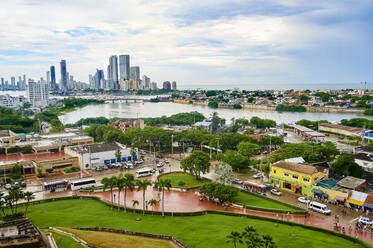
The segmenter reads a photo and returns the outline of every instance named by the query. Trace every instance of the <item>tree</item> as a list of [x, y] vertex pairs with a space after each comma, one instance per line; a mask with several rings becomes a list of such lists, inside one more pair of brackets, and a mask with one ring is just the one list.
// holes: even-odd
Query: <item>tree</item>
[[135, 184], [134, 176], [132, 174], [126, 173], [128, 174], [125, 174], [123, 178], [122, 178], [124, 190], [124, 212], [126, 212], [126, 203], [127, 189], [130, 189], [128, 190], [133, 191]]
[[249, 162], [248, 157], [241, 155], [239, 152], [231, 150], [227, 150], [222, 156], [221, 160], [231, 166], [233, 170], [239, 170], [247, 167], [248, 163]]
[[217, 112], [214, 112], [212, 115], [211, 119], [212, 123], [211, 129], [212, 127], [212, 133], [216, 133], [216, 132], [220, 125], [220, 119]]
[[3, 214], [3, 216], [5, 216], [5, 212], [4, 210], [5, 204], [4, 193], [2, 192], [0, 192], [0, 207]]
[[263, 243], [264, 248], [275, 248], [277, 247], [274, 241], [273, 242], [273, 238], [269, 235], [262, 235]]
[[137, 191], [141, 191], [142, 189], [143, 193], [143, 215], [145, 215], [145, 194], [147, 187], [152, 185], [152, 182], [149, 180], [144, 180], [142, 181], [137, 181], [137, 185], [138, 187]]
[[134, 214], [135, 212], [135, 207], [139, 205], [139, 201], [137, 200], [132, 200], [132, 205], [134, 209]]
[[363, 173], [363, 168], [355, 162], [355, 160], [353, 156], [349, 155], [340, 155], [334, 163], [332, 163], [331, 168], [334, 174], [335, 173], [344, 176], [351, 176], [359, 178], [361, 178], [361, 177]]
[[216, 167], [215, 172], [218, 176], [217, 180], [222, 183], [225, 184], [230, 184], [232, 180], [233, 176], [232, 168], [230, 165], [226, 164], [218, 164]]
[[164, 218], [164, 190], [167, 189], [169, 190], [171, 187], [171, 181], [169, 179], [165, 179], [163, 180], [161, 179], [156, 182], [155, 187], [157, 190], [162, 191], [162, 215]]
[[27, 210], [30, 202], [31, 200], [35, 199], [35, 197], [33, 193], [34, 192], [30, 192], [28, 191], [24, 193], [24, 196], [26, 200], [27, 204], [26, 206], [25, 215], [27, 214]]
[[151, 199], [148, 203], [152, 208], [152, 216], [154, 213], [154, 207], [157, 203], [157, 200], [155, 199]]
[[242, 235], [238, 232], [234, 231], [235, 232], [231, 232], [231, 234], [227, 236], [227, 243], [233, 243], [234, 248], [238, 247], [237, 246], [237, 242], [238, 243], [242, 244], [243, 243], [242, 239]]
[[200, 191], [205, 194], [213, 197], [219, 199], [219, 202], [222, 203], [229, 201], [229, 202], [233, 201], [234, 197], [236, 197], [238, 193], [238, 189], [231, 186], [228, 186], [220, 183], [212, 182], [208, 182], [210, 183], [206, 183], [201, 186]]
[[131, 148], [130, 153], [132, 157], [133, 160], [134, 158], [135, 157], [137, 153], [135, 148]]
[[214, 100], [210, 100], [208, 104], [208, 107], [216, 109], [217, 107], [218, 109], [219, 103], [218, 102]]
[[117, 160], [117, 162], [121, 162], [121, 156], [122, 156], [120, 148], [119, 150], [118, 148], [115, 152], [115, 156]]
[[116, 187], [117, 183], [117, 178], [114, 176], [113, 176], [109, 178], [106, 177], [101, 180], [102, 185], [103, 183], [104, 190], [103, 190], [104, 192], [106, 188], [108, 188], [110, 189], [111, 197], [111, 209], [113, 209], [113, 188]]
[[200, 174], [209, 172], [210, 166], [210, 160], [208, 154], [198, 150], [194, 150], [190, 155], [182, 160], [181, 161], [181, 166], [180, 166], [184, 171], [185, 172], [187, 171], [193, 175], [198, 179], [200, 179]]
[[122, 174], [120, 174], [117, 178], [116, 182], [116, 186], [118, 189], [118, 212], [120, 209], [120, 196], [122, 189], [123, 191], [124, 185], [124, 179]]
[[253, 155], [257, 153], [260, 149], [259, 145], [253, 143], [247, 142], [240, 142], [237, 147], [240, 154], [249, 158]]

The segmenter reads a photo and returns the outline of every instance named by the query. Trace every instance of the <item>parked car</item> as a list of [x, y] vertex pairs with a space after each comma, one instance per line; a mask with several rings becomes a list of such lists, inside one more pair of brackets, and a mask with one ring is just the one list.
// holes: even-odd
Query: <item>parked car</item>
[[160, 161], [157, 165], [157, 167], [163, 167], [164, 164], [161, 162]]
[[158, 155], [155, 157], [162, 159], [164, 157], [160, 154], [156, 154]]
[[106, 170], [108, 169], [108, 166], [107, 165], [103, 165], [103, 169]]
[[6, 184], [5, 187], [5, 189], [11, 189], [12, 185], [10, 184]]
[[142, 155], [146, 155], [146, 152], [143, 150], [141, 150], [140, 153]]
[[19, 183], [18, 182], [14, 182], [14, 186], [19, 186]]
[[269, 190], [273, 188], [272, 187], [270, 184], [266, 183], [264, 185], [268, 191]]
[[237, 184], [243, 184], [243, 181], [239, 179], [235, 178], [237, 179], [234, 179], [233, 178], [232, 183]]
[[158, 171], [159, 173], [163, 173], [164, 171], [164, 169], [159, 169]]
[[311, 202], [304, 197], [299, 197], [298, 200], [298, 202], [306, 204], [310, 204], [308, 203]]
[[122, 166], [123, 165], [119, 162], [118, 162], [114, 164], [113, 165], [114, 168], [118, 168]]
[[105, 170], [101, 167], [96, 167], [96, 169], [95, 170], [99, 172]]
[[126, 168], [129, 169], [133, 169], [133, 167], [134, 167], [132, 162], [127, 162], [126, 164]]
[[167, 165], [169, 162], [166, 158], [164, 161]]
[[144, 160], [140, 159], [136, 161], [135, 160], [135, 164], [140, 164], [144, 162]]
[[257, 174], [253, 175], [253, 178], [256, 179], [263, 177], [263, 174], [261, 173], [255, 173]]
[[112, 168], [115, 166], [112, 164], [108, 164], [107, 167], [111, 169]]
[[372, 225], [373, 223], [373, 221], [372, 221], [368, 218], [362, 216], [361, 215], [358, 221], [358, 222], [363, 224], [366, 225]]
[[156, 169], [152, 169], [152, 173], [155, 173], [156, 171]]
[[270, 192], [275, 195], [280, 196], [281, 196], [282, 193], [276, 189], [271, 189], [271, 191]]
[[339, 136], [338, 138], [339, 140], [343, 140], [345, 138], [343, 136]]
[[26, 181], [25, 183], [24, 181], [20, 183], [20, 186], [24, 188], [27, 186]]

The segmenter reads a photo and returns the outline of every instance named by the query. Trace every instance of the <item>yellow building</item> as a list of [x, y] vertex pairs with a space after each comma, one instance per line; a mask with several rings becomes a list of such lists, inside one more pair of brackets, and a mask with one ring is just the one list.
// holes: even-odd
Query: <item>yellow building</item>
[[312, 185], [323, 179], [328, 178], [328, 169], [321, 167], [317, 167], [309, 165], [292, 163], [291, 162], [279, 161], [279, 162], [272, 164], [270, 170], [270, 174], [271, 184], [275, 187], [294, 192], [300, 194], [308, 196], [312, 196]]

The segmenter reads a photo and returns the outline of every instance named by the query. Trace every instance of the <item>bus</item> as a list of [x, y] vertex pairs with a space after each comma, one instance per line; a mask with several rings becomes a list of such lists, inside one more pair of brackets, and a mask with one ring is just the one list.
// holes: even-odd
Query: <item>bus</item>
[[140, 177], [144, 177], [152, 175], [153, 171], [153, 169], [149, 168], [143, 168], [143, 169], [136, 171], [136, 177], [138, 178]]
[[96, 187], [96, 180], [92, 178], [88, 179], [84, 179], [76, 181], [71, 182], [71, 189], [75, 191], [76, 190], [78, 190], [86, 188]]
[[66, 180], [55, 180], [51, 181], [43, 181], [42, 184], [43, 188], [46, 193], [50, 193], [64, 191], [68, 189], [68, 181]]

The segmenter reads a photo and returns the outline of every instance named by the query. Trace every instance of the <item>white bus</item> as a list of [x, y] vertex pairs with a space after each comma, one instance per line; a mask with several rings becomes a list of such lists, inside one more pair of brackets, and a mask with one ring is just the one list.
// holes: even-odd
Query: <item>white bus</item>
[[68, 181], [66, 180], [56, 180], [52, 181], [43, 181], [42, 184], [44, 191], [48, 193], [57, 192], [63, 191], [68, 189]]
[[315, 211], [326, 215], [330, 215], [331, 213], [331, 211], [326, 205], [313, 201], [309, 203], [309, 208]]
[[143, 168], [143, 169], [136, 171], [136, 177], [138, 178], [140, 177], [144, 177], [152, 175], [153, 171], [153, 169], [149, 168]]
[[86, 188], [96, 187], [96, 180], [92, 178], [88, 179], [84, 179], [72, 182], [71, 183], [71, 189], [74, 190], [78, 190]]

